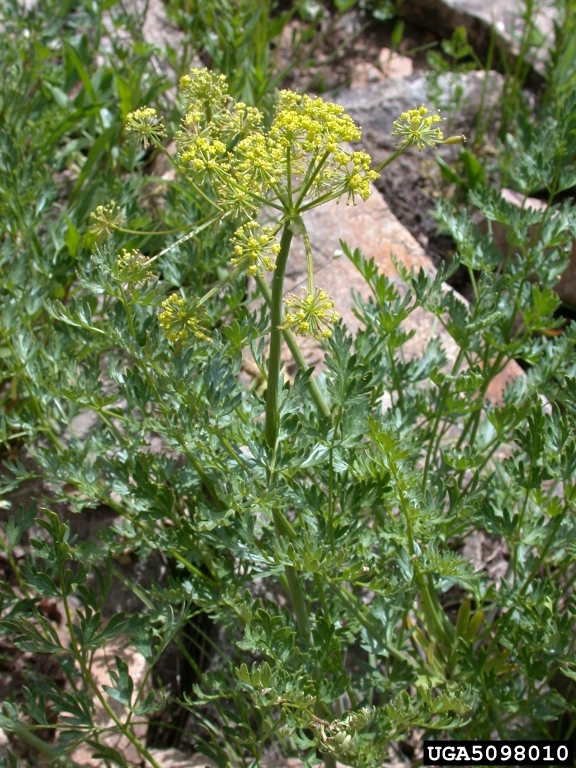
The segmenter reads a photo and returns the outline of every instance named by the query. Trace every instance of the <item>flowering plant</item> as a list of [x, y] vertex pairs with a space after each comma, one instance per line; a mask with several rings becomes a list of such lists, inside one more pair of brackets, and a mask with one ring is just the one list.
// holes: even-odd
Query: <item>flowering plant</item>
[[[277, 438], [278, 388], [282, 331], [328, 339], [339, 317], [332, 298], [322, 289], [315, 286], [311, 245], [302, 214], [331, 200], [346, 198], [347, 205], [369, 198], [372, 183], [379, 177], [379, 172], [409, 147], [433, 146], [444, 141], [438, 124], [442, 119], [423, 106], [403, 114], [394, 124], [394, 133], [401, 136], [399, 149], [375, 169], [370, 169], [371, 159], [366, 152], [346, 149], [342, 144], [360, 141], [361, 131], [340, 105], [285, 90], [280, 92], [270, 127], [265, 129], [263, 112], [230, 98], [225, 76], [195, 68], [180, 80], [180, 96], [185, 112], [176, 136], [178, 167], [198, 194], [209, 197], [220, 219], [231, 218], [242, 221], [231, 240], [234, 275], [243, 270], [254, 276], [271, 309], [270, 350], [266, 412], [269, 447], [274, 450]], [[169, 297], [159, 318], [171, 341], [183, 341], [189, 331], [191, 337], [206, 338], [199, 319], [193, 320], [192, 307], [200, 307], [213, 292], [201, 299], [187, 298]], [[283, 299], [284, 274], [294, 231], [303, 237], [307, 267], [307, 286], [302, 300], [291, 294]], [[163, 151], [164, 127], [153, 109], [145, 108], [128, 115], [127, 128], [144, 145], [153, 144]], [[263, 279], [264, 271], [274, 272], [271, 293]], [[264, 215], [275, 220], [273, 226], [261, 226]], [[292, 311], [283, 317], [282, 300]]]
[[[361, 131], [337, 105], [283, 91], [274, 113], [268, 116], [229, 97], [225, 79], [202, 70], [183, 78], [174, 164], [180, 175], [165, 197], [181, 207], [168, 230], [141, 231], [132, 188], [115, 204], [96, 206], [75, 286], [45, 300], [53, 321], [48, 327], [17, 314], [27, 301], [3, 300], [1, 318], [7, 341], [0, 359], [11, 382], [4, 440], [26, 433], [37, 469], [7, 461], [4, 491], [42, 472], [49, 479], [52, 509], [16, 511], [0, 539], [11, 581], [2, 585], [1, 628], [23, 649], [55, 657], [65, 681], [30, 674], [21, 699], [9, 702], [0, 712], [0, 726], [54, 762], [87, 745], [102, 759], [125, 767], [126, 759], [108, 736], [119, 737], [155, 768], [154, 734], [164, 722], [170, 735], [181, 734], [221, 766], [258, 766], [279, 751], [315, 764], [378, 768], [414, 729], [466, 738], [549, 736], [571, 706], [561, 697], [562, 681], [573, 678], [575, 456], [574, 327], [557, 337], [555, 282], [565, 263], [575, 219], [569, 208], [514, 212], [492, 189], [476, 189], [473, 202], [492, 221], [511, 222], [509, 254], [503, 258], [466, 212], [439, 205], [439, 221], [452, 233], [477, 294], [469, 306], [442, 285], [445, 275], [411, 274], [399, 267], [403, 293], [357, 251], [342, 248], [371, 288], [371, 300], [356, 302], [363, 329], [350, 338], [329, 295], [314, 283], [311, 247], [304, 214], [329, 199], [360, 205], [382, 165], [371, 170], [368, 156], [340, 144], [358, 139]], [[404, 353], [407, 337], [400, 324], [417, 309], [443, 325], [458, 351], [450, 364], [437, 337], [419, 359]], [[442, 141], [438, 116], [415, 106], [394, 124], [399, 145], [386, 164], [410, 147], [422, 148]], [[136, 138], [133, 159], [164, 150], [165, 122], [148, 106], [126, 116], [125, 127]], [[104, 687], [96, 682], [96, 657], [110, 642], [138, 649], [146, 672], [139, 685], [119, 653]], [[309, 277], [301, 295], [284, 294], [284, 274], [293, 237], [303, 237]], [[72, 513], [91, 507], [114, 516], [99, 540], [74, 538]], [[497, 407], [488, 400], [490, 385], [513, 357], [522, 357], [534, 370], [515, 381]], [[327, 354], [324, 378], [313, 379], [297, 343], [304, 334], [320, 339]], [[464, 545], [499, 542], [501, 571], [479, 570]], [[291, 384], [281, 381], [280, 344], [284, 338], [300, 371]], [[243, 349], [250, 344], [255, 364], [250, 387], [239, 377]], [[246, 304], [246, 277], [252, 277], [265, 302], [254, 312]], [[62, 631], [57, 634], [46, 612], [53, 599], [61, 608]], [[86, 437], [79, 436], [75, 418], [88, 412], [95, 420]], [[184, 673], [169, 684], [163, 676], [175, 655]], [[161, 567], [146, 583], [138, 581], [138, 570], [154, 563]], [[186, 234], [164, 248], [157, 239], [175, 234], [184, 219]], [[130, 591], [126, 616], [116, 602], [123, 591]], [[540, 235], [531, 244], [525, 233], [537, 223]], [[146, 745], [136, 732], [143, 723], [149, 728]], [[23, 541], [30, 553], [24, 563], [18, 550]]]

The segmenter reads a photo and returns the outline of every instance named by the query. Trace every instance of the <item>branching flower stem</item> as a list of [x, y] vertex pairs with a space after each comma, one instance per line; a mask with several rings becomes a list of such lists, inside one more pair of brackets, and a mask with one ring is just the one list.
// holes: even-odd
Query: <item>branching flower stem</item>
[[295, 219], [304, 244], [307, 269], [308, 291], [309, 289], [310, 294], [314, 294], [314, 275], [312, 250], [310, 238], [306, 227], [302, 218], [299, 216]]
[[408, 148], [409, 144], [403, 144], [385, 160], [373, 169], [378, 173], [379, 173], [385, 168], [389, 165], [401, 155]]
[[[276, 267], [272, 281], [271, 310], [270, 351], [268, 365], [268, 379], [266, 397], [266, 439], [273, 456], [276, 452], [279, 430], [279, 412], [278, 405], [281, 359], [282, 331], [278, 328], [282, 323], [282, 306], [284, 275], [293, 234], [288, 222], [284, 227], [280, 243], [281, 249], [276, 262]], [[311, 633], [308, 612], [304, 595], [295, 567], [287, 566], [285, 572], [289, 595], [294, 611], [300, 634], [307, 643], [311, 643]], [[291, 538], [289, 524], [281, 510], [276, 507], [273, 511], [276, 535]]]
[[282, 323], [282, 307], [283, 289], [286, 266], [293, 234], [288, 222], [284, 227], [280, 243], [281, 248], [277, 258], [272, 283], [270, 312], [271, 314], [270, 349], [268, 365], [268, 377], [266, 397], [266, 441], [272, 453], [276, 450], [279, 428], [278, 399], [281, 361], [282, 331], [278, 328]]

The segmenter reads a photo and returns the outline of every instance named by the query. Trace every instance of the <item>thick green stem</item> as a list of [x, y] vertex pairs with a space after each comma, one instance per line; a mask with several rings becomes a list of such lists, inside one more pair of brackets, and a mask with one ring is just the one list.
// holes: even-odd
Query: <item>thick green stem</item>
[[[311, 631], [306, 601], [296, 569], [292, 566], [285, 566], [285, 573], [286, 580], [285, 587], [292, 605], [300, 635], [310, 647], [311, 643]], [[274, 509], [273, 513], [276, 535], [279, 537], [283, 536], [291, 541], [295, 538], [294, 530], [283, 514], [280, 509]]]
[[287, 260], [293, 235], [288, 222], [284, 227], [281, 239], [281, 249], [276, 261], [276, 267], [272, 281], [272, 288], [270, 312], [271, 318], [270, 343], [270, 349], [268, 365], [268, 377], [266, 399], [266, 440], [271, 450], [275, 451], [279, 429], [278, 398], [279, 388], [281, 357], [282, 331], [278, 328], [282, 323], [282, 304], [284, 279]]
[[[288, 223], [284, 227], [281, 240], [281, 249], [278, 255], [272, 283], [272, 290], [270, 308], [271, 321], [270, 342], [270, 351], [268, 365], [268, 381], [266, 397], [266, 440], [271, 450], [275, 452], [279, 430], [278, 397], [279, 388], [281, 359], [282, 332], [279, 328], [282, 322], [282, 309], [283, 287], [286, 264], [293, 235]], [[308, 613], [304, 594], [296, 570], [288, 565], [285, 570], [290, 600], [291, 600], [300, 634], [305, 641], [310, 645], [311, 637]], [[276, 535], [291, 538], [292, 531], [281, 510], [273, 509]]]
[[337, 764], [336, 759], [333, 755], [324, 755], [323, 760], [325, 768], [336, 768]]
[[[303, 373], [307, 371], [309, 367], [295, 338], [293, 333], [289, 330], [283, 330], [283, 336], [294, 359], [299, 368]], [[318, 411], [323, 417], [330, 418], [330, 410], [315, 380], [311, 377], [309, 384], [312, 397], [316, 405]], [[272, 296], [269, 288], [264, 278], [257, 274], [255, 279], [261, 293], [269, 308], [271, 308], [272, 302]]]

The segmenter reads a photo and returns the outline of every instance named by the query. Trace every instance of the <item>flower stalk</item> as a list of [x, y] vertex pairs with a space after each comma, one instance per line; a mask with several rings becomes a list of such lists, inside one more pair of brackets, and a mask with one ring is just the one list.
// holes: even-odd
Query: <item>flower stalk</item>
[[280, 242], [280, 251], [277, 257], [272, 283], [270, 314], [271, 318], [270, 339], [270, 350], [268, 362], [268, 377], [266, 397], [266, 440], [271, 451], [275, 453], [279, 430], [279, 421], [278, 404], [281, 358], [282, 332], [280, 328], [282, 321], [282, 304], [284, 279], [287, 261], [293, 236], [289, 223], [285, 223]]

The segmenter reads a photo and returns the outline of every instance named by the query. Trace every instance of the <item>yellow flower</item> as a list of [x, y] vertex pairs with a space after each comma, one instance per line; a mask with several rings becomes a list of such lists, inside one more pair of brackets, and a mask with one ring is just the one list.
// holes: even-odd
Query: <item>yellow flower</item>
[[306, 288], [302, 288], [304, 296], [301, 300], [293, 294], [289, 294], [285, 297], [284, 302], [286, 306], [296, 311], [287, 313], [285, 323], [278, 328], [282, 330], [293, 330], [299, 336], [312, 335], [315, 339], [329, 338], [332, 334], [331, 326], [337, 322], [340, 316], [334, 309], [335, 304], [333, 299], [322, 289], [316, 288], [313, 295]]
[[320, 98], [312, 98], [307, 95], [299, 95], [291, 91], [285, 90], [280, 92], [274, 121], [270, 133], [273, 138], [277, 139], [285, 146], [290, 146], [308, 153], [334, 152], [340, 143], [358, 141], [361, 137], [361, 130], [345, 112], [342, 106], [325, 101]]
[[[194, 185], [204, 188], [208, 185], [224, 217], [257, 219], [259, 210], [267, 204], [286, 213], [293, 213], [292, 206], [297, 202], [299, 208], [313, 207], [315, 199], [337, 199], [346, 193], [348, 203], [355, 203], [358, 197], [366, 201], [370, 193], [370, 184], [378, 175], [370, 169], [370, 158], [365, 152], [349, 152], [340, 147], [345, 142], [357, 142], [362, 131], [340, 105], [286, 90], [280, 91], [271, 128], [263, 125], [263, 114], [257, 109], [235, 101], [229, 94], [225, 76], [203, 69], [194, 69], [180, 80], [180, 93], [186, 112], [175, 138], [182, 171]], [[129, 116], [130, 130], [139, 131], [143, 137], [157, 118], [153, 110], [141, 110]], [[269, 252], [265, 258], [252, 256], [248, 270], [254, 274], [260, 269], [272, 270], [274, 260]], [[235, 253], [236, 264], [249, 252], [244, 244], [241, 254]]]
[[159, 146], [162, 140], [166, 135], [165, 129], [161, 119], [154, 108], [147, 107], [136, 110], [128, 114], [127, 118], [126, 127], [127, 132], [135, 134], [144, 148], [153, 145]]
[[139, 283], [147, 280], [153, 277], [153, 272], [149, 269], [150, 261], [136, 249], [129, 251], [123, 248], [116, 262], [115, 277], [120, 281], [124, 283]]
[[165, 310], [157, 316], [168, 340], [172, 342], [181, 341], [190, 341], [191, 336], [204, 341], [211, 342], [212, 340], [205, 327], [208, 322], [208, 316], [198, 297], [192, 296], [185, 298], [176, 294], [172, 294], [163, 301], [162, 306]]
[[119, 227], [125, 222], [125, 217], [122, 209], [118, 207], [113, 200], [107, 205], [99, 205], [94, 211], [90, 213], [90, 224], [89, 231], [99, 237], [108, 237]]
[[246, 262], [248, 274], [254, 275], [263, 270], [272, 271], [276, 268], [275, 258], [280, 251], [280, 245], [277, 240], [272, 227], [261, 227], [254, 221], [250, 221], [237, 229], [231, 241], [235, 255], [231, 260], [232, 265], [237, 266]]
[[420, 152], [426, 145], [433, 146], [443, 141], [443, 134], [439, 127], [433, 127], [444, 120], [437, 114], [430, 114], [429, 110], [423, 105], [421, 107], [402, 113], [400, 118], [394, 121], [392, 135], [397, 135], [402, 137], [400, 144], [402, 146], [417, 146]]
[[215, 73], [203, 68], [192, 68], [189, 75], [185, 75], [180, 79], [179, 86], [180, 97], [188, 109], [192, 108], [200, 111], [207, 119], [211, 119], [220, 112], [226, 108], [230, 100], [226, 78], [224, 75]]

